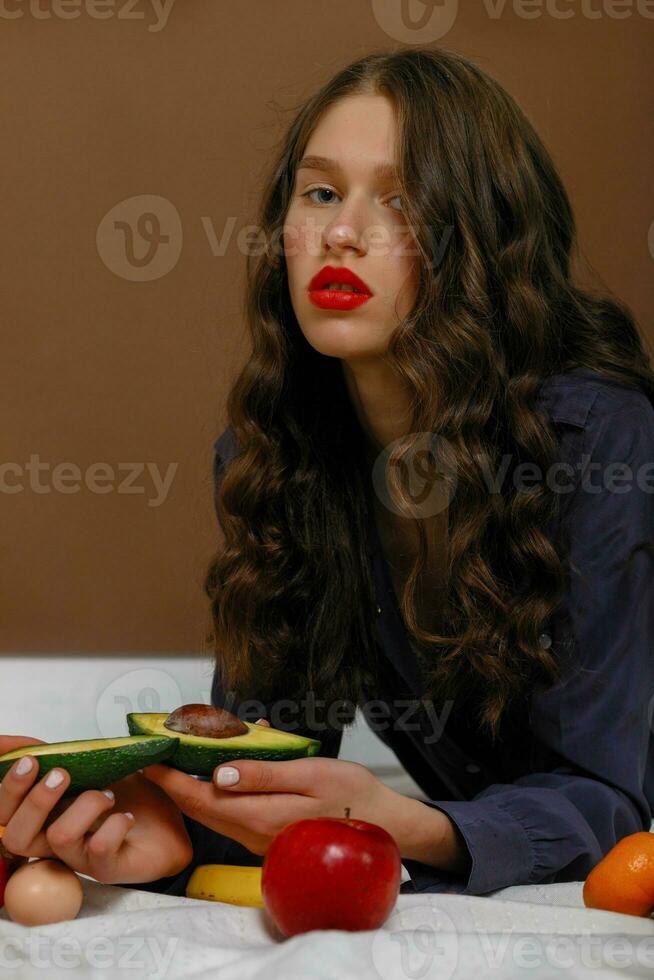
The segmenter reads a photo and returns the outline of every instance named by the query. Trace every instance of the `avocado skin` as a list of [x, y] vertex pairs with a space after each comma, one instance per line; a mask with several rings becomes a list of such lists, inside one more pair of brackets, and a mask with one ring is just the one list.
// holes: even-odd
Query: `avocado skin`
[[[317, 755], [320, 745], [318, 740], [252, 725], [252, 729], [258, 727], [257, 735], [270, 734], [269, 744], [258, 744], [248, 747], [242, 744], [248, 735], [213, 740], [202, 738], [203, 745], [195, 741], [195, 737], [177, 733], [178, 744], [166, 764], [181, 771], [194, 775], [211, 776], [215, 768], [223, 762], [241, 759], [255, 759], [267, 761], [282, 761]], [[155, 713], [131, 713], [126, 716], [130, 734], [159, 734], [167, 714]], [[275, 745], [278, 740], [281, 744]]]
[[[38, 751], [39, 745], [25, 746], [23, 754], [35, 756], [39, 766], [37, 781], [54, 768], [66, 769], [72, 779], [62, 798], [74, 796], [88, 789], [103, 789], [112, 783], [148, 765], [167, 760], [175, 749], [177, 737], [157, 736], [143, 736], [137, 740], [113, 747], [102, 747], [103, 739], [77, 740], [80, 749], [39, 756]], [[0, 760], [0, 781], [16, 761], [18, 755], [6, 761]], [[60, 744], [77, 744], [72, 741]]]

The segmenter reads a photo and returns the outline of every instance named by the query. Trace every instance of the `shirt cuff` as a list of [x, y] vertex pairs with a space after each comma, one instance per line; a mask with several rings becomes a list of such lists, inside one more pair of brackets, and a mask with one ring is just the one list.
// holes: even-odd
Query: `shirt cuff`
[[[480, 895], [514, 885], [527, 883], [534, 867], [534, 856], [532, 846], [525, 829], [512, 814], [497, 801], [486, 799], [482, 801], [422, 801], [427, 805], [442, 811], [452, 820], [464, 839], [471, 857], [471, 868], [467, 874], [450, 873], [419, 861], [403, 859], [415, 892], [448, 892], [461, 894]], [[402, 887], [403, 892], [411, 891], [406, 882]]]

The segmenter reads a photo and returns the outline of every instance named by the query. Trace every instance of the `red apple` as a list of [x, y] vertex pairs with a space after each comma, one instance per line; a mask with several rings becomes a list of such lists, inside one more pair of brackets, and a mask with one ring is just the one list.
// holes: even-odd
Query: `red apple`
[[4, 858], [0, 858], [0, 909], [4, 904], [4, 897], [5, 889], [9, 875], [9, 862]]
[[262, 869], [262, 893], [265, 906], [280, 932], [287, 937], [317, 929], [368, 930], [379, 928], [393, 910], [399, 892], [401, 876], [401, 859], [398, 847], [392, 836], [380, 826], [351, 818], [325, 818], [297, 820], [282, 829], [274, 838], [265, 854]]

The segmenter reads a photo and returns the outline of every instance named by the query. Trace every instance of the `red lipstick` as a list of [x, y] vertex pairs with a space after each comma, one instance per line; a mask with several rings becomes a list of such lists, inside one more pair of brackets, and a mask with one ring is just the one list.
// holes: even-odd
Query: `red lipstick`
[[[350, 269], [343, 267], [335, 267], [327, 265], [314, 276], [309, 285], [309, 300], [319, 308], [346, 311], [357, 308], [369, 300], [373, 294], [368, 285]], [[338, 283], [342, 287], [336, 289]]]

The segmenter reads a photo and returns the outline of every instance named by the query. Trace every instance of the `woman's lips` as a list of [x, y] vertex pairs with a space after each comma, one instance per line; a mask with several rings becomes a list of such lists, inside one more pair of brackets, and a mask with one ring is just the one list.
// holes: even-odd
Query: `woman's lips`
[[323, 309], [331, 309], [345, 311], [351, 310], [360, 306], [372, 298], [371, 293], [356, 292], [348, 290], [322, 288], [308, 291], [310, 301], [316, 306]]

